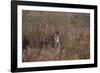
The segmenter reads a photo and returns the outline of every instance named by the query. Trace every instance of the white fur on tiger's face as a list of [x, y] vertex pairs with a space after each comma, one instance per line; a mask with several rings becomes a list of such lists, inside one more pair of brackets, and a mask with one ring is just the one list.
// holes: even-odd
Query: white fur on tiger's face
[[60, 47], [60, 43], [58, 34], [54, 34], [53, 37], [54, 41], [53, 45], [55, 48], [59, 48]]

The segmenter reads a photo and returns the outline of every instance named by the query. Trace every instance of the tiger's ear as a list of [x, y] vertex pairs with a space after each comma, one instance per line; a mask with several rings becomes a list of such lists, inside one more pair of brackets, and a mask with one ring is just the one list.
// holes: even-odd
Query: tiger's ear
[[60, 32], [56, 32], [57, 36], [59, 33]]

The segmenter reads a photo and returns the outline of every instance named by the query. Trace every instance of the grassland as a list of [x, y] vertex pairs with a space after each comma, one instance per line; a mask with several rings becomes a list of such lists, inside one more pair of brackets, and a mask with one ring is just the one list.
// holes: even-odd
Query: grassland
[[[89, 59], [90, 57], [90, 15], [87, 13], [74, 13], [60, 12], [56, 12], [32, 11], [23, 10], [22, 13], [22, 38], [26, 38], [29, 42], [28, 47], [29, 45], [29, 49], [23, 49], [22, 56], [23, 62], [39, 61], [43, 61], [60, 60], [70, 60]], [[60, 48], [54, 48], [51, 46], [52, 40], [51, 36], [56, 32], [59, 32], [59, 35], [61, 46]], [[45, 38], [47, 42], [48, 43], [43, 45], [42, 42], [44, 42]]]

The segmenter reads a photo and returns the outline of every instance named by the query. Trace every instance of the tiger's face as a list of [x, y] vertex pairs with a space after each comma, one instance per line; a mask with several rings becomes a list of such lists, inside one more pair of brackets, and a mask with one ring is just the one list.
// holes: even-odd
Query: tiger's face
[[60, 47], [60, 43], [59, 36], [56, 32], [53, 36], [53, 46], [57, 48]]

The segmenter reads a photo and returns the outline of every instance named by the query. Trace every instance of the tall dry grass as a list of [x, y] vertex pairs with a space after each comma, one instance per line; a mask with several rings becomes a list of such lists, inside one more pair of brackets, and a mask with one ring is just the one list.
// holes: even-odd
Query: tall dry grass
[[[68, 60], [73, 59], [86, 59], [90, 58], [90, 15], [87, 13], [70, 13], [64, 12], [66, 13], [62, 12], [51, 12], [35, 11], [31, 11], [23, 10], [22, 13], [22, 34], [23, 38], [25, 38], [29, 41], [29, 45], [32, 49], [36, 48], [38, 49], [45, 48], [50, 49], [47, 47], [52, 47], [52, 43], [53, 41], [51, 37], [52, 37], [52, 36], [55, 32], [59, 32], [59, 35], [61, 46], [63, 56], [62, 54], [61, 58], [64, 59]], [[73, 57], [74, 56], [76, 57]]]

